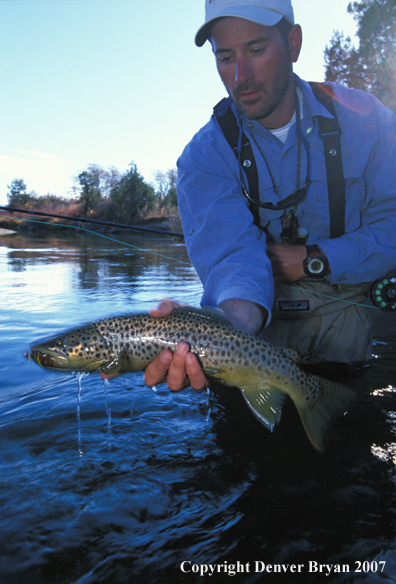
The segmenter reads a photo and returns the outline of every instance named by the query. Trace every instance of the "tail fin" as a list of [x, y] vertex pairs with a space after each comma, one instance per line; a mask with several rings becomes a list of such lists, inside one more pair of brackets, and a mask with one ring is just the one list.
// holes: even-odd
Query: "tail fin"
[[314, 447], [320, 451], [323, 450], [324, 438], [333, 418], [343, 413], [355, 398], [355, 392], [350, 388], [342, 384], [334, 382], [330, 380], [309, 374], [309, 381], [310, 389], [308, 394], [302, 402], [299, 400], [293, 400], [296, 406], [307, 434]]

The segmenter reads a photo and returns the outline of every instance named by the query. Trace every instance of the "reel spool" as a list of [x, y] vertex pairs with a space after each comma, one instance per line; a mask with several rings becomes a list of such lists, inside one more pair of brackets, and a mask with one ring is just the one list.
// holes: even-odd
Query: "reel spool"
[[376, 281], [373, 285], [371, 289], [371, 299], [374, 305], [385, 311], [396, 311], [396, 277], [391, 277], [389, 276]]

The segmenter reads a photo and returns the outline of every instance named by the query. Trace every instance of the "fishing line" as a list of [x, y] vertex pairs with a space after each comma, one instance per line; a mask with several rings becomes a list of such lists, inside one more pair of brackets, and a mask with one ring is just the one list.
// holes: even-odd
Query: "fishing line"
[[123, 229], [154, 233], [170, 236], [173, 236], [183, 238], [183, 233], [161, 230], [140, 226], [126, 224], [122, 224], [108, 221], [99, 220], [91, 218], [76, 217], [72, 216], [52, 213], [41, 211], [36, 211], [29, 209], [24, 209], [8, 206], [0, 206], [0, 210], [6, 211], [17, 212], [24, 214], [43, 216], [54, 218], [66, 219], [72, 221], [93, 223], [95, 224], [121, 228]]
[[[152, 251], [135, 246], [126, 242], [122, 241], [116, 239], [94, 231], [88, 229], [80, 226], [61, 224], [56, 222], [55, 227], [61, 227], [72, 228], [80, 231], [84, 231], [98, 236], [120, 244], [126, 246], [130, 247], [138, 251], [148, 253], [171, 260], [190, 265], [192, 265], [190, 262], [173, 257], [168, 256]], [[2, 215], [0, 215], [2, 217], [21, 221], [32, 222], [42, 224], [47, 226], [50, 225], [46, 222], [36, 220], [28, 219], [20, 219], [13, 217]]]
[[367, 308], [371, 308], [381, 310], [379, 307], [360, 303], [343, 299], [337, 298], [333, 296], [328, 295], [324, 294], [314, 291], [307, 290], [300, 287], [285, 284], [281, 284], [284, 286], [301, 291], [302, 290], [306, 293], [310, 293], [319, 296], [332, 299], [338, 302], [338, 301], [347, 303], [352, 304], [356, 306], [361, 306]]
[[[62, 224], [58, 223], [54, 225], [61, 227], [71, 228], [87, 232], [120, 244], [134, 249], [141, 252], [148, 253], [170, 260], [176, 261], [182, 263], [192, 266], [191, 262], [168, 256], [152, 251], [138, 247], [133, 245], [85, 228], [80, 226]], [[324, 294], [315, 291], [303, 290], [305, 292], [319, 296], [328, 298], [350, 304], [358, 306], [380, 310], [380, 307], [367, 304], [358, 303], [356, 302], [338, 298], [336, 299], [332, 296]], [[22, 221], [33, 222], [49, 226], [47, 222], [29, 219], [18, 219], [10, 216], [0, 215], [2, 217]], [[282, 285], [292, 289], [301, 290], [301, 288], [299, 287], [286, 284], [282, 284]]]

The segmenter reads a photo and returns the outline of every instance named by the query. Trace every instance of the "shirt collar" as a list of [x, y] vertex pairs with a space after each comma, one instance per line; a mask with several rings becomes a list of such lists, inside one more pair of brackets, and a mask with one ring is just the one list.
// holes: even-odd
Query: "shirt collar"
[[308, 112], [311, 117], [322, 116], [328, 118], [333, 118], [332, 114], [328, 111], [326, 107], [321, 104], [316, 98], [309, 83], [303, 80], [295, 74], [295, 81], [298, 86], [302, 92], [304, 101], [308, 109]]

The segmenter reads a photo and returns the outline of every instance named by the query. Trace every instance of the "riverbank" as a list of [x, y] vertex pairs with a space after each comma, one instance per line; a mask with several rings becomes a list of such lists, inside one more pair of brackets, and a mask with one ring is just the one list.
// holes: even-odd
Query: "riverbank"
[[[14, 213], [3, 211], [3, 215], [0, 214], [0, 235], [2, 230], [10, 230], [14, 232], [30, 232], [55, 231], [69, 226], [74, 229], [78, 221], [73, 219], [50, 217], [20, 213]], [[177, 208], [172, 208], [166, 213], [155, 213], [151, 212], [145, 216], [140, 216], [130, 225], [136, 227], [142, 227], [148, 229], [156, 229], [178, 233], [182, 233], [182, 227], [179, 212]], [[125, 231], [127, 228], [109, 225], [101, 225], [93, 223], [83, 223], [92, 230], [99, 232], [108, 232]], [[92, 217], [92, 219], [100, 221], [100, 217]]]

